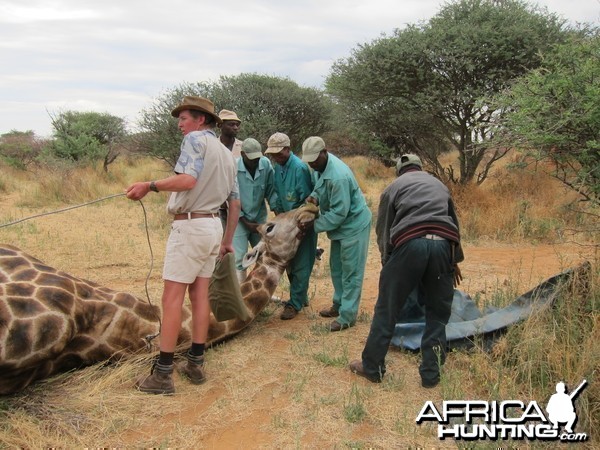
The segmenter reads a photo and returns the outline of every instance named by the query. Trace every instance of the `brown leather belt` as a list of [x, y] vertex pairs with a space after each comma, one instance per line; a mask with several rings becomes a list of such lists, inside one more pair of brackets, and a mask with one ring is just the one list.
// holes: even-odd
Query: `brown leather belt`
[[185, 220], [201, 218], [218, 218], [220, 214], [216, 213], [197, 213], [190, 212], [186, 213], [176, 214], [174, 216], [174, 220]]

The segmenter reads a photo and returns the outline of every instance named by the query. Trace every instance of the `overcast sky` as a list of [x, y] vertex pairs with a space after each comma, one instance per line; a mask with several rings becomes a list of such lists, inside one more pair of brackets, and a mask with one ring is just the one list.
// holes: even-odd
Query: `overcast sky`
[[[368, 0], [250, 1], [232, 0], [221, 2], [185, 0], [154, 1], [125, 0], [1, 0], [0, 8], [0, 132], [33, 130], [40, 136], [51, 135], [49, 114], [69, 110], [106, 112], [125, 118], [133, 129], [140, 111], [166, 90], [186, 81], [216, 81], [220, 75], [255, 73], [287, 77], [304, 86], [321, 87], [333, 61], [350, 55], [351, 50], [397, 28], [427, 20], [436, 14], [444, 3], [440, 0]], [[600, 0], [540, 0], [534, 3], [573, 22], [600, 22]]]

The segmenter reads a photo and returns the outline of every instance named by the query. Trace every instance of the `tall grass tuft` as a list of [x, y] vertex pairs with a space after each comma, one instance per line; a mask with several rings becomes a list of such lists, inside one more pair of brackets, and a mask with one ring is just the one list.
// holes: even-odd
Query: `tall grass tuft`
[[[144, 159], [140, 159], [137, 165], [123, 163], [110, 165], [110, 172], [105, 172], [100, 164], [92, 165], [55, 164], [36, 168], [29, 172], [21, 172], [11, 180], [15, 190], [20, 198], [15, 202], [16, 206], [30, 208], [41, 208], [50, 205], [68, 205], [95, 199], [124, 192], [127, 186], [136, 181], [145, 181], [165, 176], [168, 172], [166, 167], [156, 161]], [[150, 201], [156, 197], [149, 197]]]
[[514, 368], [517, 382], [528, 388], [532, 398], [547, 398], [553, 393], [557, 382], [564, 381], [570, 389], [574, 389], [584, 378], [590, 383], [577, 399], [578, 427], [589, 430], [598, 430], [600, 426], [600, 382], [598, 370], [600, 359], [600, 349], [598, 342], [600, 335], [600, 273], [597, 262], [593, 267], [588, 266], [577, 271], [571, 281], [561, 286], [557, 297], [552, 307], [532, 316], [520, 326], [514, 327], [507, 333], [504, 351], [497, 355], [502, 366]]
[[[480, 398], [491, 400], [515, 398], [524, 400], [536, 399], [541, 407], [545, 407], [549, 398], [555, 391], [556, 383], [563, 380], [571, 392], [583, 379], [587, 380], [588, 385], [577, 398], [575, 404], [578, 417], [577, 430], [589, 433], [600, 428], [600, 380], [599, 376], [600, 348], [598, 344], [600, 337], [600, 272], [597, 258], [593, 265], [586, 265], [576, 272], [572, 280], [561, 285], [552, 306], [539, 310], [523, 322], [510, 328], [505, 335], [495, 346], [491, 354], [481, 350], [469, 352], [455, 352], [450, 364], [445, 371], [444, 396], [455, 398]], [[464, 392], [464, 385], [479, 387], [474, 391]]]
[[556, 180], [544, 175], [532, 173], [519, 169], [507, 170], [503, 169], [494, 174], [488, 181], [480, 186], [451, 186], [461, 225], [461, 236], [467, 240], [487, 239], [496, 240], [508, 240], [515, 242], [532, 241], [537, 242], [555, 242], [563, 239], [563, 231], [565, 227], [576, 225], [579, 219], [576, 212], [571, 212], [564, 206], [571, 203], [575, 198], [573, 194], [564, 191], [563, 187]]

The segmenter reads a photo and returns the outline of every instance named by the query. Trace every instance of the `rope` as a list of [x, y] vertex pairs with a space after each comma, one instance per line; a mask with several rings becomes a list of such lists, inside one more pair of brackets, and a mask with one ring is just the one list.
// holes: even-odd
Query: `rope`
[[11, 222], [0, 225], [0, 229], [1, 228], [13, 225], [32, 219], [45, 216], [63, 212], [71, 210], [96, 203], [109, 199], [117, 197], [127, 195], [124, 193], [119, 193], [121, 194], [116, 194], [105, 197], [88, 202], [82, 204], [76, 205], [62, 209], [43, 213], [27, 217]]
[[[151, 258], [150, 261], [150, 267], [147, 274], [144, 285], [146, 295], [149, 305], [152, 306], [148, 289], [148, 283], [153, 269], [153, 265], [154, 257], [150, 237], [146, 210], [144, 205], [140, 199], [139, 202], [143, 211], [145, 230], [146, 235]], [[160, 335], [160, 333], [162, 326], [160, 314], [157, 314], [156, 317], [158, 321], [159, 327], [157, 333], [153, 335], [149, 335], [145, 337], [146, 345], [149, 351], [151, 347], [151, 341]]]
[[[93, 204], [110, 199], [127, 195], [124, 193], [120, 193], [111, 195], [87, 202], [57, 210], [42, 213], [27, 217], [0, 225], [0, 228], [11, 226], [32, 219], [54, 214], [60, 213], [79, 208]], [[154, 257], [149, 232], [147, 215], [145, 207], [142, 201], [138, 199], [143, 211], [145, 230], [150, 253], [151, 257], [149, 270], [145, 280], [145, 291], [148, 303], [151, 307], [153, 302], [151, 302], [148, 288], [148, 284], [153, 268]], [[148, 343], [160, 334], [160, 330], [162, 326], [160, 317], [158, 314], [159, 332], [155, 335], [147, 336], [146, 339]]]

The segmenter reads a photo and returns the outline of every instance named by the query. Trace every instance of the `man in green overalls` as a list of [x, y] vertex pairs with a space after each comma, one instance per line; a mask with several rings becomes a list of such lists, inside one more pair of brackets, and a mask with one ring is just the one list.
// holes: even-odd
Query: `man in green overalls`
[[317, 180], [313, 192], [307, 200], [320, 206], [320, 215], [313, 223], [315, 233], [326, 232], [331, 241], [330, 268], [332, 281], [334, 288], [332, 307], [320, 311], [321, 317], [337, 317], [330, 325], [330, 331], [339, 331], [354, 325], [358, 314], [369, 242], [371, 220], [372, 216], [361, 190], [350, 168], [338, 158], [327, 151], [323, 139], [315, 135], [305, 140], [302, 147], [302, 160], [317, 172]]
[[[289, 136], [278, 132], [269, 137], [265, 154], [270, 154], [274, 163], [274, 186], [278, 197], [273, 209], [276, 214], [289, 211], [301, 206], [313, 190], [313, 183], [309, 167], [291, 152]], [[290, 284], [290, 299], [286, 304], [280, 318], [284, 320], [293, 319], [303, 307], [308, 305], [309, 298], [307, 294], [310, 277], [315, 260], [317, 237], [314, 231], [310, 230], [305, 234], [294, 258], [289, 264], [286, 270]]]
[[262, 237], [257, 230], [259, 225], [266, 222], [267, 216], [266, 202], [273, 210], [277, 197], [273, 185], [274, 170], [268, 158], [263, 156], [260, 143], [252, 138], [248, 138], [242, 143], [241, 156], [237, 162], [237, 177], [239, 188], [241, 204], [241, 210], [238, 224], [235, 230], [233, 241], [235, 252], [236, 267], [238, 279], [241, 284], [246, 278], [246, 271], [242, 266], [243, 257], [247, 253], [249, 245], [256, 246]]

